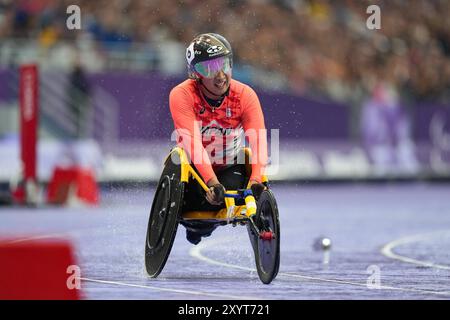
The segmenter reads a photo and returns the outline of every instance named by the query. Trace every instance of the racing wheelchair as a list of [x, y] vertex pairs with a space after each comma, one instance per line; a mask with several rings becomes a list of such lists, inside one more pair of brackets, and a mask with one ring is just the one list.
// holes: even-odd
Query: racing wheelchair
[[[189, 209], [184, 200], [187, 186], [195, 180], [205, 192], [209, 189], [205, 183], [190, 163], [184, 150], [179, 147], [174, 147], [164, 161], [164, 168], [158, 183], [151, 208], [147, 231], [145, 249], [145, 263], [147, 274], [155, 279], [163, 269], [170, 253], [179, 223], [187, 228], [198, 224], [207, 223], [217, 226], [230, 224], [246, 226], [255, 258], [258, 275], [263, 284], [269, 284], [277, 275], [280, 262], [280, 228], [278, 208], [273, 194], [269, 188], [267, 178], [263, 177], [264, 190], [256, 201], [246, 179], [247, 189], [227, 190], [224, 195], [225, 206], [215, 211], [193, 211]], [[247, 177], [250, 177], [251, 167], [250, 163], [251, 151], [247, 148], [242, 148], [245, 155], [245, 164]]]

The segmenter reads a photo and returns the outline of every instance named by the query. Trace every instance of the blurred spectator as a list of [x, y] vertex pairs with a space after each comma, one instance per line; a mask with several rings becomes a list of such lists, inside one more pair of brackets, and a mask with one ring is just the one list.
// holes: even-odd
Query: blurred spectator
[[[370, 95], [370, 80], [379, 69], [380, 58], [387, 64], [396, 69], [393, 80], [400, 94], [414, 100], [429, 100], [448, 103], [450, 98], [450, 18], [450, 1], [442, 0], [426, 1], [379, 0], [374, 3], [380, 5], [382, 17], [381, 30], [371, 31], [366, 28], [366, 8], [375, 2], [367, 0], [334, 1], [330, 0], [117, 0], [50, 0], [16, 1], [0, 0], [0, 39], [17, 38], [40, 39], [41, 46], [50, 47], [59, 41], [67, 40], [92, 39], [96, 44], [90, 49], [99, 51], [92, 55], [97, 59], [110, 60], [97, 63], [111, 68], [123, 66], [116, 59], [141, 59], [155, 52], [159, 57], [150, 58], [164, 63], [159, 66], [170, 73], [184, 73], [184, 61], [179, 61], [182, 55], [168, 53], [169, 48], [183, 48], [196, 34], [209, 31], [224, 34], [234, 47], [236, 68], [257, 85], [320, 98], [326, 97], [345, 102], [354, 99], [354, 92]], [[65, 29], [66, 9], [71, 3], [80, 6], [82, 15], [82, 30], [76, 32]], [[153, 69], [156, 63], [140, 64]]]
[[379, 79], [374, 86], [371, 97], [364, 103], [361, 118], [361, 130], [363, 139], [363, 143], [374, 166], [376, 173], [380, 174], [393, 173], [397, 174], [402, 173], [417, 173], [418, 168], [418, 164], [415, 153], [415, 149], [411, 134], [410, 122], [408, 117], [401, 105], [398, 94], [394, 86], [390, 82], [383, 79]]
[[91, 89], [82, 66], [78, 57], [75, 61], [73, 69], [69, 77], [68, 97], [69, 108], [73, 117], [76, 128], [75, 138], [79, 139], [88, 138], [88, 132], [89, 122], [88, 124], [90, 109], [90, 97]]

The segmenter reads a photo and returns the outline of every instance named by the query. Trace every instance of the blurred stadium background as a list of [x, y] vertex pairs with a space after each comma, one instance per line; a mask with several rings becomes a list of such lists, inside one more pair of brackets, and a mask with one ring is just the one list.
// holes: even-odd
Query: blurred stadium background
[[[84, 298], [95, 299], [409, 299], [450, 298], [449, 285], [450, 253], [449, 208], [446, 202], [450, 184], [421, 183], [425, 181], [449, 181], [450, 171], [450, 0], [333, 1], [327, 0], [0, 0], [0, 204], [11, 204], [9, 188], [19, 186], [23, 175], [21, 160], [20, 106], [30, 102], [21, 102], [21, 66], [36, 65], [38, 69], [39, 128], [37, 170], [42, 198], [56, 167], [90, 167], [101, 186], [101, 205], [85, 207], [74, 201], [69, 208], [39, 203], [39, 207], [11, 206], [0, 208], [0, 238], [9, 237], [15, 241], [0, 241], [0, 299], [29, 295], [33, 298], [80, 298], [65, 286], [66, 266], [79, 261]], [[293, 183], [273, 183], [280, 210], [282, 259], [279, 277], [265, 291], [255, 276], [253, 258], [246, 232], [239, 228], [221, 228], [198, 246], [190, 246], [180, 230], [167, 265], [160, 279], [149, 279], [144, 271], [143, 252], [149, 210], [155, 189], [150, 185], [160, 177], [163, 159], [175, 142], [170, 139], [173, 128], [168, 106], [168, 96], [171, 88], [186, 78], [185, 47], [196, 34], [214, 31], [227, 37], [234, 50], [233, 77], [254, 87], [261, 100], [267, 129], [279, 129], [279, 170], [268, 180]], [[311, 245], [319, 235], [332, 239], [332, 254], [325, 263]], [[381, 7], [381, 30], [368, 30], [366, 8], [373, 3]], [[78, 5], [81, 10], [81, 30], [69, 30], [66, 25], [68, 5]], [[382, 271], [382, 290], [371, 290], [367, 285], [367, 266], [374, 265]], [[32, 254], [17, 259], [20, 245], [38, 252], [38, 260]], [[97, 190], [88, 177], [79, 190]], [[65, 237], [69, 242], [53, 244], [38, 241]], [[94, 192], [86, 196], [95, 204], [99, 202]], [[49, 284], [58, 282], [60, 292], [54, 291]], [[29, 277], [31, 267], [39, 277]], [[328, 184], [337, 181], [362, 183]], [[369, 186], [370, 181], [384, 182]]]
[[[162, 159], [169, 149], [172, 124], [168, 108], [168, 94], [171, 88], [186, 77], [185, 47], [196, 34], [203, 32], [217, 32], [227, 37], [234, 48], [234, 78], [249, 84], [257, 90], [264, 109], [267, 128], [280, 130], [280, 169], [271, 180], [307, 179], [311, 180], [409, 178], [432, 179], [449, 177], [450, 159], [450, 40], [449, 1], [442, 1], [232, 0], [228, 1], [168, 0], [61, 1], [51, 0], [15, 1], [1, 0], [0, 9], [0, 180], [6, 183], [21, 171], [18, 156], [18, 66], [35, 62], [39, 69], [39, 100], [40, 110], [38, 174], [41, 181], [48, 181], [55, 164], [71, 162], [94, 167], [99, 181], [153, 181], [158, 178]], [[375, 3], [381, 6], [381, 31], [366, 28], [367, 6]], [[68, 30], [66, 8], [73, 3], [81, 8], [81, 30]]]

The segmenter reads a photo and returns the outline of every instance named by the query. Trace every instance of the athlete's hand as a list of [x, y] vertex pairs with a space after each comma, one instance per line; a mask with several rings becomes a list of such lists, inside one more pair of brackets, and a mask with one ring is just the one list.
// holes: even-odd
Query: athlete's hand
[[206, 198], [209, 203], [213, 205], [219, 205], [223, 202], [224, 198], [225, 189], [223, 185], [216, 179], [218, 178], [212, 178], [207, 184], [209, 188], [209, 189], [206, 193]]
[[256, 200], [258, 200], [261, 194], [265, 189], [266, 188], [264, 184], [260, 183], [259, 182], [255, 180], [251, 180], [249, 184], [252, 191], [253, 195], [254, 196]]
[[206, 198], [209, 203], [213, 205], [219, 205], [223, 202], [224, 198], [225, 189], [223, 185], [219, 184], [218, 184], [211, 187], [210, 188], [206, 194]]

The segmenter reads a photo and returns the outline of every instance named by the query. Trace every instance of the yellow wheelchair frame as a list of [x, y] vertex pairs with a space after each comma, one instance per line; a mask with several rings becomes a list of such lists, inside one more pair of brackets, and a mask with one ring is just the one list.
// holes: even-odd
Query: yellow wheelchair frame
[[[235, 223], [247, 219], [256, 214], [256, 202], [254, 196], [250, 194], [245, 196], [245, 205], [235, 205], [235, 200], [233, 196], [238, 194], [238, 190], [226, 190], [224, 200], [226, 207], [217, 211], [190, 211], [182, 214], [182, 218], [185, 220], [206, 220], [225, 221], [229, 223]], [[177, 153], [180, 159], [181, 171], [181, 182], [189, 183], [189, 179], [193, 179], [197, 181], [204, 190], [206, 191], [210, 190], [203, 180], [191, 165], [185, 152], [182, 148], [176, 146], [165, 160], [166, 162], [173, 152]], [[250, 172], [249, 167], [249, 160], [251, 157], [251, 150], [248, 148], [243, 148], [245, 156], [245, 161], [247, 168], [247, 172]], [[267, 177], [263, 175], [262, 182], [267, 184]], [[249, 183], [246, 188], [249, 189]]]

